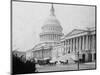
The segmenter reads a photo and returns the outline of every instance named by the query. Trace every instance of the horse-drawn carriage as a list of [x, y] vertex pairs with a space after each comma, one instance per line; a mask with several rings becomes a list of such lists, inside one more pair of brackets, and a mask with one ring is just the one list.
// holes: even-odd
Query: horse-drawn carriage
[[38, 59], [37, 62], [37, 64], [42, 65], [56, 65], [57, 61], [55, 61], [51, 59]]

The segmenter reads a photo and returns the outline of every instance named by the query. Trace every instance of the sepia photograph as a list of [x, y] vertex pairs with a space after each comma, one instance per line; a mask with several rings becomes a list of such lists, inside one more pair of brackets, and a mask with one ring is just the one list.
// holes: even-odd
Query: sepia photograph
[[11, 68], [12, 74], [28, 74], [41, 73], [60, 72], [74, 71], [89, 70], [95, 70], [96, 68], [96, 5], [88, 5], [74, 4], [46, 2], [26, 1], [22, 1], [12, 0], [11, 3], [11, 19], [12, 23], [11, 28], [11, 54]]

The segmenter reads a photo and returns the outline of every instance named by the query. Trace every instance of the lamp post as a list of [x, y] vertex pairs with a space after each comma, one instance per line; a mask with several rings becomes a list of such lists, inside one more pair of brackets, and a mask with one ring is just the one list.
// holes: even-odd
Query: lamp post
[[79, 69], [79, 51], [77, 52], [78, 56], [78, 71]]
[[75, 50], [77, 50], [77, 61], [78, 59], [77, 65], [78, 71], [79, 69], [79, 51], [75, 46]]
[[44, 58], [43, 56], [43, 52], [44, 48], [42, 45], [42, 60]]

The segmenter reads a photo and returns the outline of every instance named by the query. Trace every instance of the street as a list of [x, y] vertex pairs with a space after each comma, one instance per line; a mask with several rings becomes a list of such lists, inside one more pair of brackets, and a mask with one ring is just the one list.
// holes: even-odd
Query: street
[[[66, 64], [64, 65], [60, 64], [58, 65], [53, 65], [49, 66], [51, 65], [38, 66], [37, 67], [38, 72], [44, 72], [57, 71], [63, 71], [67, 70], [65, 71], [72, 70], [78, 70], [78, 64]], [[84, 63], [79, 65], [79, 70], [90, 69], [95, 69], [95, 63], [93, 62], [91, 63]]]

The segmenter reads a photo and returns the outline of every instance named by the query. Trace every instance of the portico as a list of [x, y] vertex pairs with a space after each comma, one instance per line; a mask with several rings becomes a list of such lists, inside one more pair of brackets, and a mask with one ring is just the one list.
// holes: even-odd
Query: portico
[[82, 30], [84, 31], [80, 30], [73, 30], [72, 32], [65, 36], [66, 37], [62, 39], [63, 42], [65, 46], [66, 51], [69, 53], [75, 53], [75, 55], [78, 51], [79, 53], [79, 59], [83, 61], [95, 61], [96, 59], [96, 55], [95, 51], [96, 49], [96, 38], [95, 29], [90, 29], [92, 30]]

